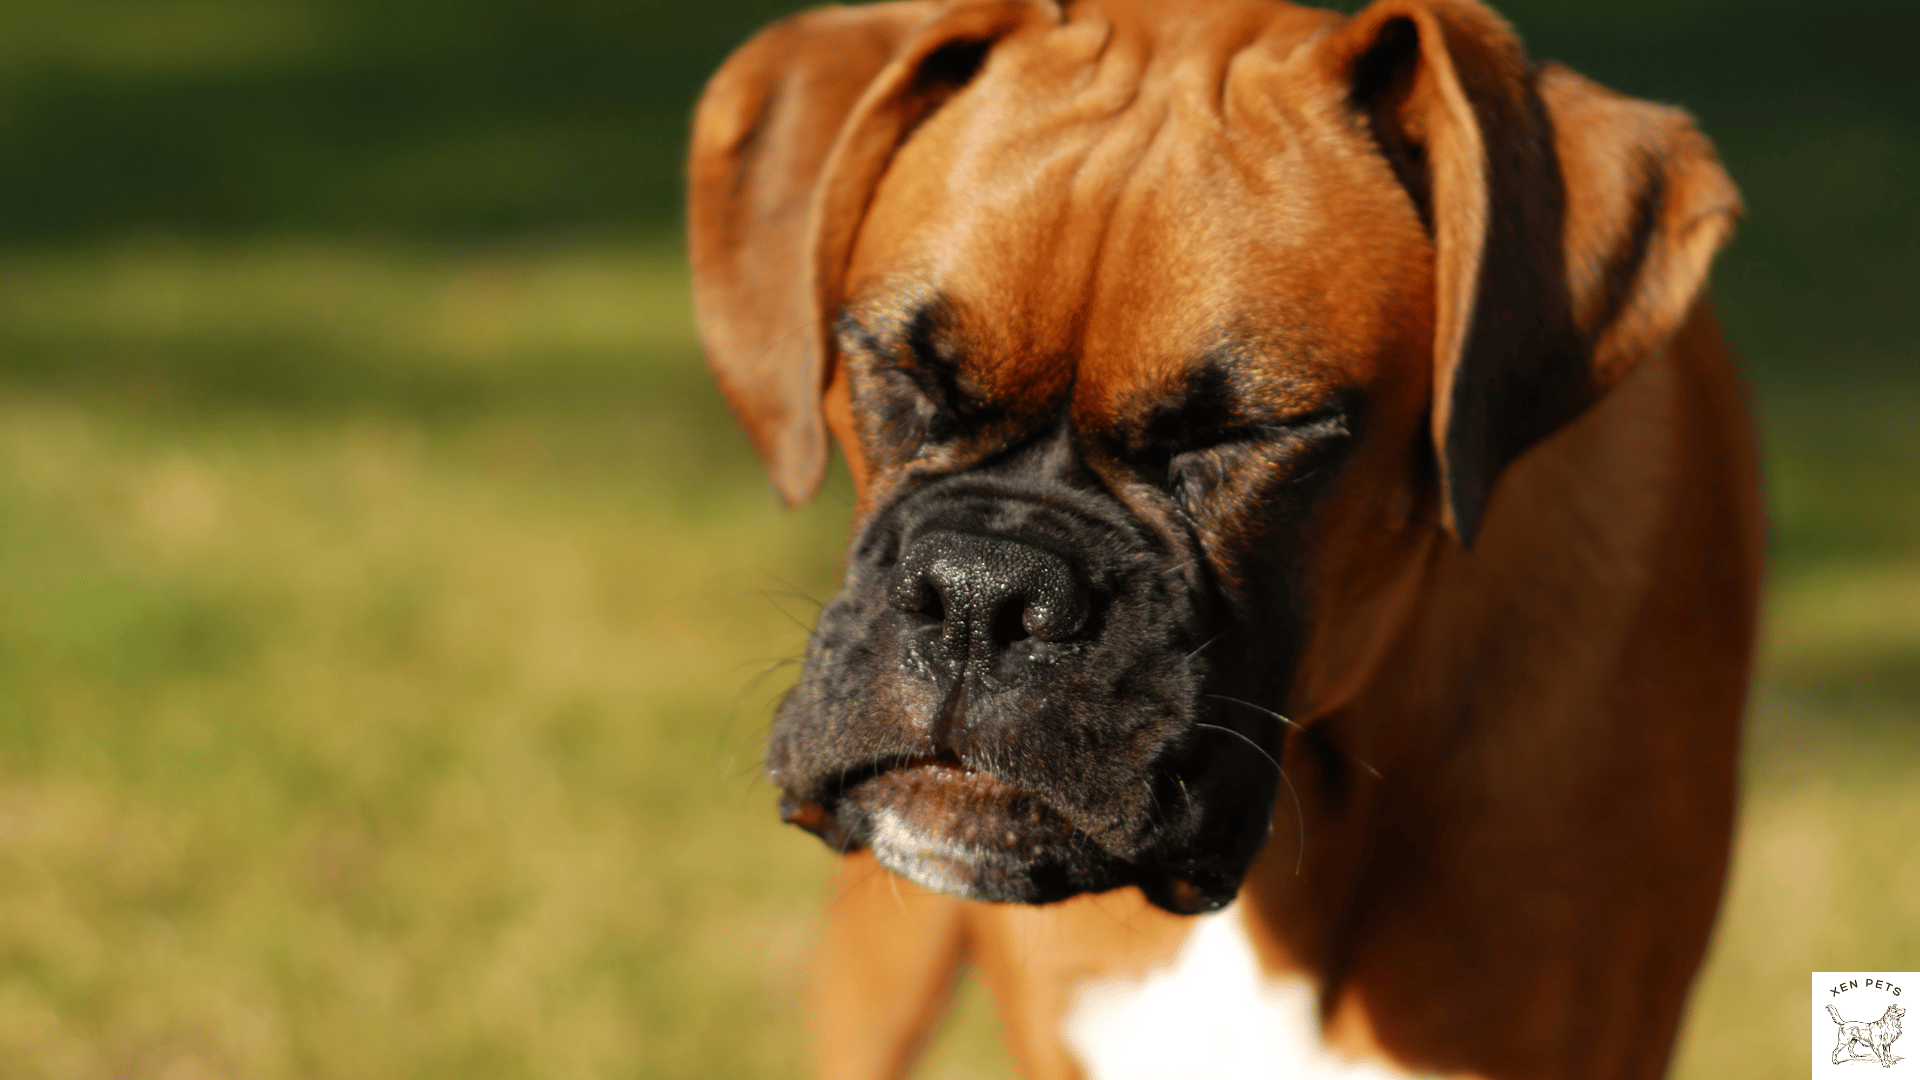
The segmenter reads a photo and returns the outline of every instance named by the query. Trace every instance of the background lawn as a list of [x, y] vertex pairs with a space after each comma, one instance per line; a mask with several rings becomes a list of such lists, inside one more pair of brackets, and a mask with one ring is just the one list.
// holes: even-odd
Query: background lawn
[[[778, 825], [757, 766], [761, 736], [818, 600], [833, 590], [850, 507], [843, 475], [804, 511], [781, 512], [703, 370], [691, 333], [674, 189], [685, 104], [702, 74], [777, 5], [718, 4], [694, 14], [610, 0], [137, 0], [0, 3], [0, 520], [0, 1076], [30, 1078], [797, 1077], [802, 1066], [797, 1011], [829, 865], [817, 842]], [[1627, 90], [1687, 103], [1719, 141], [1753, 215], [1715, 280], [1748, 364], [1766, 433], [1776, 546], [1733, 889], [1677, 1064], [1683, 1078], [1799, 1076], [1808, 970], [1920, 968], [1920, 343], [1909, 301], [1920, 289], [1920, 91], [1892, 51], [1915, 16], [1863, 0], [1804, 23], [1772, 0], [1529, 2], [1505, 6], [1536, 46]], [[922, 1073], [940, 1078], [1005, 1074], [985, 995], [971, 985]]]

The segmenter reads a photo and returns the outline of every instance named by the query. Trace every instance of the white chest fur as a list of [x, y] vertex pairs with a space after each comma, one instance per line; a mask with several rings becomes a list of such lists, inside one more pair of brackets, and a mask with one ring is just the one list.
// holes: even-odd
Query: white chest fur
[[1308, 982], [1295, 978], [1274, 981], [1263, 973], [1236, 907], [1199, 919], [1170, 966], [1149, 972], [1145, 977], [1095, 980], [1081, 987], [1065, 1022], [1064, 1037], [1090, 1080], [1401, 1080], [1407, 1075], [1379, 1064], [1354, 1062], [1334, 1054], [1320, 1039], [1317, 1003]]

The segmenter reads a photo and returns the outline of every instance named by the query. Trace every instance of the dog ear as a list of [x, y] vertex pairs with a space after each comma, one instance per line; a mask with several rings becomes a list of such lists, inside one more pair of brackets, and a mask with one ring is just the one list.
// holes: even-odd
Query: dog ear
[[710, 81], [696, 109], [689, 169], [689, 237], [696, 314], [705, 351], [725, 396], [758, 448], [778, 494], [791, 506], [810, 498], [824, 475], [828, 447], [820, 400], [830, 373], [832, 317], [841, 302], [842, 276], [869, 197], [900, 141], [973, 75], [993, 42], [1032, 10], [1011, 2], [950, 6], [924, 0], [822, 9], [794, 16], [764, 30], [733, 54]]
[[1326, 46], [1351, 100], [1421, 213], [1435, 248], [1436, 309], [1431, 426], [1441, 479], [1443, 523], [1462, 544], [1471, 544], [1500, 471], [1530, 445], [1572, 419], [1675, 330], [1696, 300], [1712, 257], [1730, 236], [1743, 208], [1711, 145], [1683, 112], [1612, 93], [1558, 65], [1532, 65], [1504, 21], [1473, 0], [1378, 0], [1333, 33]]

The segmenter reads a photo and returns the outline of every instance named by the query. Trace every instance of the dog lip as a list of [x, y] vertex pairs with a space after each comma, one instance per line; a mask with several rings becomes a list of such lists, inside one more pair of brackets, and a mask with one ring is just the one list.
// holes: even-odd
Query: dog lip
[[1238, 894], [1238, 876], [1213, 873], [1199, 873], [1159, 870], [1141, 875], [1137, 883], [1149, 901], [1158, 907], [1173, 914], [1186, 916], [1204, 914], [1219, 910], [1231, 902]]
[[795, 826], [819, 838], [830, 846], [843, 851], [864, 845], [850, 834], [841, 819], [840, 807], [850, 792], [879, 777], [902, 770], [928, 769], [933, 775], [978, 773], [948, 754], [879, 758], [865, 767], [844, 772], [829, 785], [809, 784], [797, 788], [786, 783], [777, 774], [774, 779], [780, 788], [778, 812], [783, 823]]
[[846, 790], [844, 817], [886, 868], [930, 890], [982, 900], [1021, 900], [1032, 902], [1054, 897], [1045, 880], [1084, 860], [1089, 842], [1070, 820], [1038, 798], [990, 772], [947, 760], [920, 760], [881, 772]]
[[905, 793], [927, 794], [929, 788], [965, 798], [997, 800], [1029, 800], [1038, 805], [1046, 805], [1030, 793], [990, 772], [967, 765], [952, 754], [881, 760], [874, 768], [849, 774], [839, 786], [834, 799], [835, 804], [850, 799], [858, 801], [864, 791], [872, 791], [877, 784]]
[[[1216, 911], [1237, 896], [1240, 875], [1202, 864], [1119, 857], [1098, 847], [1066, 817], [1035, 796], [985, 770], [971, 768], [948, 754], [887, 759], [848, 777], [826, 798], [817, 802], [783, 791], [779, 806], [782, 820], [808, 831], [839, 852], [870, 847], [888, 869], [934, 891], [986, 901], [1048, 902], [1082, 891], [1099, 891], [1127, 884], [1137, 885], [1153, 905], [1180, 916]], [[1065, 868], [1054, 861], [1061, 857], [1097, 860], [1071, 872], [1080, 882], [1064, 890], [1031, 875], [1055, 876]], [[983, 801], [1011, 811], [1025, 822], [1001, 818], [991, 826], [975, 812]]]
[[779, 813], [783, 823], [794, 825], [808, 832], [818, 835], [828, 826], [831, 814], [823, 805], [813, 802], [805, 802], [787, 794], [782, 794], [779, 805]]
[[887, 757], [881, 757], [864, 767], [846, 771], [838, 776], [819, 803], [827, 807], [835, 805], [855, 789], [878, 777], [903, 770], [925, 769], [932, 770], [933, 775], [943, 775], [943, 771], [958, 774], [980, 772], [962, 763], [956, 755], [944, 752], [935, 754]]

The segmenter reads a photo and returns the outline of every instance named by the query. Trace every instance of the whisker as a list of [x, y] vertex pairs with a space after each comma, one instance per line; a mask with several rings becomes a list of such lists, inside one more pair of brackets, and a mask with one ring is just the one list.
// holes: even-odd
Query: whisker
[[802, 664], [804, 660], [798, 656], [787, 656], [783, 657], [764, 657], [751, 659], [743, 661], [735, 667], [736, 671], [747, 668], [755, 664], [761, 664], [766, 666], [760, 671], [756, 673], [749, 679], [756, 680], [781, 667]]
[[1233, 736], [1244, 742], [1272, 764], [1276, 771], [1284, 775], [1284, 771], [1278, 761], [1256, 742], [1241, 732], [1224, 726], [1199, 722], [1194, 722], [1193, 727], [1219, 731]]
[[1288, 790], [1296, 809], [1297, 838], [1295, 876], [1300, 877], [1303, 867], [1306, 837], [1304, 809], [1295, 787], [1289, 776], [1282, 768], [1280, 775]]
[[1208, 697], [1253, 709], [1278, 721], [1285, 726], [1304, 733], [1307, 729], [1289, 718], [1272, 710], [1241, 699], [1217, 694], [1207, 694]]
[[[767, 590], [760, 590], [759, 595], [804, 634], [811, 635], [814, 628], [795, 616], [780, 604], [776, 598], [785, 594]], [[810, 602], [812, 598], [802, 597]]]
[[[1244, 700], [1217, 694], [1209, 694], [1208, 697], [1247, 707], [1272, 718], [1284, 725], [1305, 734], [1310, 734], [1307, 728], [1288, 718], [1274, 711]], [[1350, 752], [1345, 755], [1378, 781], [1385, 782], [1385, 776], [1367, 761]]]
[[1305, 842], [1306, 844], [1304, 809], [1293, 782], [1279, 762], [1269, 753], [1246, 735], [1233, 729], [1218, 725], [1196, 722], [1195, 727], [1224, 732], [1242, 740], [1272, 764], [1281, 781], [1285, 784], [1296, 811], [1297, 839], [1295, 876], [1299, 876], [1303, 867]]
[[915, 921], [898, 889], [898, 876], [887, 872], [886, 877], [898, 908], [907, 921], [911, 928]]
[[788, 594], [795, 596], [810, 603], [817, 609], [823, 608], [825, 604], [800, 587], [772, 572], [762, 569], [761, 574], [782, 586]]
[[768, 661], [761, 669], [750, 677], [736, 694], [719, 727], [714, 747], [714, 754], [724, 773], [728, 766], [728, 747], [735, 737], [736, 727], [746, 706], [747, 698], [754, 693], [768, 676], [783, 668], [802, 663], [798, 658], [780, 658]]

